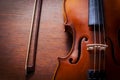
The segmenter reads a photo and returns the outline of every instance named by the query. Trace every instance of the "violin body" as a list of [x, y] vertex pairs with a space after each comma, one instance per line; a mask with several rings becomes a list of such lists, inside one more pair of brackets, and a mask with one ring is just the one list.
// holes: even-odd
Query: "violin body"
[[[97, 79], [104, 80], [118, 80], [120, 79], [119, 75], [120, 71], [120, 29], [120, 23], [119, 25], [120, 19], [120, 1], [118, 0], [103, 0], [104, 21], [104, 29], [106, 30], [101, 30], [100, 34], [98, 30], [93, 31], [89, 25], [89, 0], [64, 0], [63, 6], [65, 28], [67, 32], [70, 32], [73, 36], [73, 42], [72, 47], [70, 51], [67, 56], [58, 58], [59, 62], [59, 64], [56, 71], [54, 76], [54, 80], [99, 80]], [[100, 50], [103, 48], [97, 49], [100, 47], [101, 47], [101, 44], [97, 46], [97, 44], [94, 44], [94, 34], [95, 32], [96, 39], [96, 43], [99, 43], [99, 35], [101, 35], [101, 43], [104, 43], [105, 40], [105, 45], [102, 45], [102, 46], [106, 46], [104, 50]], [[96, 74], [96, 75], [90, 73], [94, 72], [97, 73], [97, 72], [100, 68], [100, 73]], [[101, 78], [95, 78], [93, 77], [97, 75], [100, 75], [99, 77], [103, 77]], [[95, 49], [91, 49], [91, 45], [92, 46], [94, 46], [92, 48], [96, 48]], [[89, 45], [87, 44], [90, 44], [90, 47], [88, 47]], [[92, 79], [91, 76], [92, 75]]]

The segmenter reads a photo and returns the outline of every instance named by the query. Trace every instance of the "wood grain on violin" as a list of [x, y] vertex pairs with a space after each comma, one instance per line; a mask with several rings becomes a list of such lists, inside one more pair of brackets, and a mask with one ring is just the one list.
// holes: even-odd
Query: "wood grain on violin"
[[59, 62], [58, 69], [57, 67], [56, 72], [54, 76], [54, 80], [118, 80], [120, 79], [119, 75], [120, 71], [120, 45], [119, 47], [120, 41], [120, 23], [119, 25], [120, 17], [120, 1], [118, 0], [71, 0], [64, 0], [63, 6], [65, 29], [73, 35], [73, 43], [72, 47], [70, 51], [66, 57], [60, 57], [58, 58]]

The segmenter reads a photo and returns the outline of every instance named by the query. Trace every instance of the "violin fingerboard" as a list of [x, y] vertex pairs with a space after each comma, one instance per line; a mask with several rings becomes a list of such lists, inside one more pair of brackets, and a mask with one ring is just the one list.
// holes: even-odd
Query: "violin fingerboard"
[[103, 25], [103, 21], [104, 23], [103, 18], [103, 1], [101, 0], [89, 0], [89, 4], [88, 2], [89, 8], [89, 12], [88, 10], [89, 14], [88, 12], [89, 18], [88, 16], [89, 20], [88, 18], [89, 22], [88, 20], [88, 25], [93, 27], [94, 26]]

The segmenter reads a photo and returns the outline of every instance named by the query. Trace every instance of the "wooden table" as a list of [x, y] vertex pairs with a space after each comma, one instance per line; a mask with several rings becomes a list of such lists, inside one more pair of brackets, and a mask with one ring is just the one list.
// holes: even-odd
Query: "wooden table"
[[[27, 51], [29, 35], [30, 33], [30, 28], [32, 23], [32, 19], [33, 15], [34, 7], [35, 0], [0, 0], [0, 80], [25, 80], [25, 63]], [[36, 58], [36, 65], [35, 72], [33, 76], [31, 76], [29, 80], [51, 80], [53, 76], [57, 66], [58, 62], [57, 57], [64, 56], [65, 56], [70, 49], [71, 45], [70, 43], [69, 45], [69, 39], [64, 31], [63, 19], [62, 12], [62, 0], [43, 0], [42, 10], [40, 24], [39, 36], [37, 53]]]

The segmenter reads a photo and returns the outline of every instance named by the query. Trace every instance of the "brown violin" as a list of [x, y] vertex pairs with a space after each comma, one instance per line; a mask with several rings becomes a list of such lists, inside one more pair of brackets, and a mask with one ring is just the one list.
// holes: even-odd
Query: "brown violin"
[[59, 64], [56, 71], [54, 76], [54, 80], [120, 80], [120, 23], [120, 0], [64, 0], [63, 6], [64, 18], [65, 27], [66, 31], [71, 33], [73, 37], [73, 40], [72, 47], [70, 51], [66, 57], [58, 58], [59, 62]]

